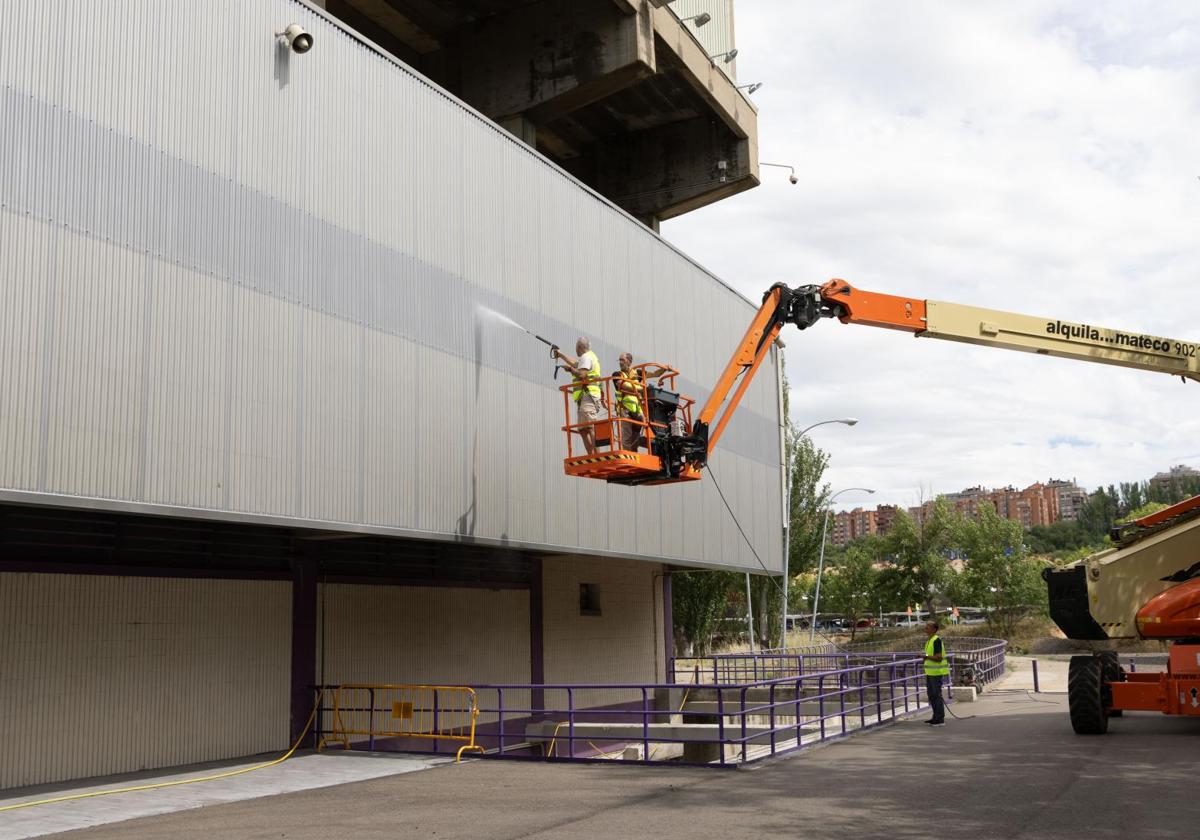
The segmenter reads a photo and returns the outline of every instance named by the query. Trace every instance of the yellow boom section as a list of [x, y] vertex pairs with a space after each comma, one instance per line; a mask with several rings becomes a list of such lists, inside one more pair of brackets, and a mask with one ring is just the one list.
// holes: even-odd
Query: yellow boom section
[[1200, 342], [1188, 342], [1050, 318], [1045, 318], [929, 300], [926, 304], [926, 325], [917, 335], [937, 338], [1172, 374], [1200, 381]]

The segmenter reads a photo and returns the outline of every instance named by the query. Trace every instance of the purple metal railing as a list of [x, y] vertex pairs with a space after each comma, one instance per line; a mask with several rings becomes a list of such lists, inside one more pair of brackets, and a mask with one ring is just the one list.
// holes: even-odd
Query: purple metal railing
[[[505, 684], [473, 685], [480, 710], [475, 739], [491, 756], [548, 760], [605, 760], [634, 745], [641, 748], [635, 760], [644, 763], [674, 762], [727, 766], [758, 760], [889, 723], [927, 706], [922, 659], [918, 653], [834, 652], [727, 654], [687, 661], [690, 670], [681, 671], [678, 659], [670, 662], [667, 683]], [[978, 639], [967, 646], [952, 638], [952, 684], [971, 666], [976, 683], [982, 685], [1003, 673], [1006, 642]], [[446, 753], [458, 748], [453, 742], [407, 740], [368, 738], [353, 747]], [[316, 725], [321, 735], [326, 710], [322, 710]], [[391, 709], [374, 710], [385, 716]]]
[[[920, 655], [920, 643], [910, 642], [914, 645], [910, 651], [897, 652], [875, 651], [864, 645], [856, 649], [839, 649], [831, 644], [795, 649], [777, 649], [748, 653], [714, 654], [702, 657], [673, 657], [668, 661], [668, 681], [690, 683], [747, 682], [803, 674], [815, 665], [827, 668], [839, 662], [845, 667], [864, 662]], [[996, 639], [969, 637], [950, 637], [946, 642], [952, 665], [952, 684], [960, 684], [962, 675], [968, 666], [973, 668], [976, 684], [983, 685], [1003, 675], [1006, 641]]]

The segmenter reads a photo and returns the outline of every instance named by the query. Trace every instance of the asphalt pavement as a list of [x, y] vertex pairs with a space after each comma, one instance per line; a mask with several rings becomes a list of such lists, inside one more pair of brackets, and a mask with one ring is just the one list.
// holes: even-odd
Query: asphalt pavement
[[1196, 796], [1200, 721], [1138, 712], [1113, 721], [1108, 736], [1076, 737], [1068, 723], [1065, 694], [1030, 694], [1016, 682], [987, 692], [975, 704], [957, 703], [946, 727], [931, 728], [918, 717], [838, 742], [737, 770], [479, 760], [384, 778], [154, 816], [53, 836], [75, 840], [193, 840], [267, 838], [326, 840], [333, 838], [587, 838], [826, 838], [1148, 838], [1194, 838], [1200, 821], [1200, 797]]

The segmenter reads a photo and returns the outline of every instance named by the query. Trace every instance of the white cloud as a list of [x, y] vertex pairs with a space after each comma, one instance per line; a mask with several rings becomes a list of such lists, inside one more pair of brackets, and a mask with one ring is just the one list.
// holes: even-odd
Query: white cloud
[[[664, 224], [664, 235], [753, 299], [773, 282], [818, 283], [835, 276], [878, 291], [1053, 317], [1200, 341], [1200, 158], [1200, 12], [1193, 3], [1009, 2], [1001, 4], [772, 2], [738, 4], [739, 77], [767, 83], [758, 93], [761, 159], [796, 166], [800, 184], [792, 188], [780, 170], [764, 169], [762, 187]], [[1051, 477], [1075, 478], [1088, 487], [1144, 477], [1184, 459], [1200, 460], [1200, 385], [1146, 373], [945, 343], [829, 322], [802, 333], [785, 331], [794, 420], [801, 424], [853, 414], [863, 419], [857, 427], [823, 426], [811, 434], [833, 457], [829, 478], [835, 489], [863, 484], [880, 490], [869, 502], [912, 504], [922, 488], [945, 493], [975, 484], [1021, 486]], [[862, 503], [848, 493], [839, 508]]]

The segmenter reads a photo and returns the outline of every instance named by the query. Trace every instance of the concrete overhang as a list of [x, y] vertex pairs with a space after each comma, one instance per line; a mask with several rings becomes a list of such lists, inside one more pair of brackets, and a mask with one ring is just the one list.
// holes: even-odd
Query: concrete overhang
[[757, 110], [674, 12], [653, 0], [327, 0], [327, 9], [510, 130], [628, 212], [652, 224], [758, 185]]

